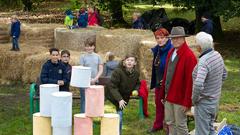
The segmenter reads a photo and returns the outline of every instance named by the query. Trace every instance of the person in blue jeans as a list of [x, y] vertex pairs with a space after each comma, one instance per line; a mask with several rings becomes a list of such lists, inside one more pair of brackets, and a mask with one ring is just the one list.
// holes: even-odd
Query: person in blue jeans
[[[80, 64], [81, 66], [90, 67], [91, 69], [91, 85], [94, 85], [98, 83], [98, 80], [101, 75], [102, 75], [103, 71], [103, 63], [101, 58], [98, 54], [94, 52], [96, 44], [96, 39], [97, 38], [91, 37], [87, 39], [84, 44], [85, 44], [85, 51], [86, 53], [80, 56]], [[85, 88], [80, 88], [80, 113], [85, 113]]]
[[11, 18], [11, 28], [10, 35], [12, 38], [12, 47], [11, 51], [20, 51], [19, 46], [18, 40], [20, 35], [21, 30], [20, 29], [21, 24], [19, 20], [18, 20], [16, 15], [13, 15]]
[[84, 7], [82, 7], [79, 12], [78, 18], [77, 19], [78, 27], [81, 28], [86, 28], [88, 24], [88, 15]]

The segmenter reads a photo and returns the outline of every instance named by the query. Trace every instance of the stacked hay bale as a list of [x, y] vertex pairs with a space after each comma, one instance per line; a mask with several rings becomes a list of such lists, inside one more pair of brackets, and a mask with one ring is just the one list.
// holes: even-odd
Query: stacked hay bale
[[0, 24], [0, 44], [5, 43], [9, 43], [10, 42], [10, 38], [8, 25], [4, 24]]
[[87, 39], [91, 37], [96, 38], [96, 33], [104, 29], [105, 28], [99, 27], [87, 27], [89, 28], [75, 29], [71, 30], [66, 28], [59, 28], [55, 29], [55, 38], [54, 36], [55, 41], [54, 46], [61, 49], [66, 49], [78, 51], [84, 51], [84, 43], [86, 40]]
[[63, 27], [63, 25], [55, 24], [24, 24], [24, 22], [21, 26], [21, 29], [20, 42], [25, 43], [29, 45], [37, 46], [52, 47], [54, 46], [54, 29], [58, 27]]
[[26, 57], [30, 56], [31, 55], [39, 53], [46, 48], [41, 47], [35, 48], [37, 47], [24, 45], [21, 47], [21, 51], [17, 52], [10, 51], [10, 43], [9, 46], [0, 46], [0, 78], [3, 80], [16, 81], [20, 81], [23, 73], [23, 65]]
[[96, 42], [96, 48], [97, 52], [100, 52], [104, 54], [109, 51], [113, 52], [117, 57], [123, 58], [126, 54], [131, 53], [135, 53], [136, 55], [140, 47], [139, 43], [144, 37], [153, 36], [153, 34], [151, 31], [145, 30], [124, 29], [116, 29], [114, 30], [103, 30], [97, 33]]

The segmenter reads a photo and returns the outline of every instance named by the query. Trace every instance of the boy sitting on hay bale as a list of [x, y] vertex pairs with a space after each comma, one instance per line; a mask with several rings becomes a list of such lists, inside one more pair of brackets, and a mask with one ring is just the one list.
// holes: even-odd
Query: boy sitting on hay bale
[[60, 91], [69, 91], [69, 89], [67, 89], [67, 86], [69, 86], [70, 79], [67, 73], [67, 71], [65, 65], [60, 61], [59, 60], [59, 50], [56, 48], [52, 48], [49, 50], [50, 54], [50, 58], [42, 67], [42, 69], [40, 77], [41, 84], [58, 84], [60, 87]]

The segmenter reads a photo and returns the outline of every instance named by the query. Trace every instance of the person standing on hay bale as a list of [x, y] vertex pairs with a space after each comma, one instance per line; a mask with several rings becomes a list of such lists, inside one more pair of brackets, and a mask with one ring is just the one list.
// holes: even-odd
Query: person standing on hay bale
[[[68, 80], [70, 80], [71, 76], [72, 67], [69, 63], [70, 59], [70, 52], [67, 50], [62, 50], [61, 53], [61, 61], [65, 67], [66, 69]], [[68, 82], [67, 84], [63, 86], [66, 91], [71, 91], [69, 89], [69, 85], [70, 85]]]
[[197, 49], [200, 54], [198, 63], [195, 67], [193, 73], [193, 83], [192, 102], [195, 107], [194, 109], [195, 123], [195, 135], [211, 135], [215, 134], [215, 131], [213, 125], [218, 108], [218, 106], [221, 94], [221, 89], [223, 82], [227, 77], [227, 72], [224, 63], [223, 59], [220, 53], [214, 50], [213, 43], [213, 39], [211, 35], [204, 32], [200, 32], [196, 35], [196, 39]]
[[[82, 66], [91, 67], [91, 85], [94, 85], [98, 83], [98, 80], [101, 75], [102, 75], [103, 71], [103, 63], [101, 58], [98, 54], [94, 52], [96, 44], [96, 38], [92, 37], [90, 37], [84, 42], [85, 46], [85, 51], [86, 53], [80, 56], [80, 65]], [[85, 88], [80, 88], [80, 111], [81, 113], [85, 113]]]
[[155, 88], [155, 96], [156, 114], [155, 120], [153, 126], [149, 131], [148, 129], [148, 133], [153, 133], [158, 131], [159, 130], [163, 129], [164, 122], [164, 106], [162, 102], [161, 102], [165, 97], [164, 90], [161, 91], [160, 88], [162, 84], [162, 80], [163, 78], [167, 55], [170, 49], [174, 47], [173, 46], [171, 43], [171, 40], [166, 37], [170, 34], [169, 33], [165, 28], [161, 28], [154, 32], [155, 38], [158, 44], [153, 48], [151, 49], [153, 53], [154, 59], [153, 57], [152, 68], [152, 74], [150, 90], [151, 89]]
[[111, 76], [110, 82], [106, 85], [105, 90], [105, 96], [111, 103], [115, 105], [117, 113], [119, 114], [120, 118], [120, 133], [121, 135], [122, 128], [123, 110], [127, 105], [129, 101], [133, 91], [137, 91], [139, 89], [140, 85], [140, 79], [139, 81], [140, 74], [137, 70], [136, 68], [137, 62], [137, 57], [131, 54], [127, 54], [124, 59], [120, 62], [118, 67], [114, 70]]
[[192, 95], [192, 72], [197, 62], [197, 60], [194, 54], [188, 46], [185, 39], [186, 35], [183, 27], [179, 26], [177, 27], [172, 27], [171, 34], [167, 37], [171, 38], [172, 43], [174, 47], [169, 52], [167, 57], [165, 70], [163, 78], [162, 85], [160, 89], [165, 92], [164, 106], [165, 114], [164, 118], [169, 130], [169, 135], [188, 135], [187, 118], [186, 112], [191, 109], [192, 103], [191, 97]]
[[21, 24], [16, 15], [13, 15], [11, 18], [11, 28], [10, 35], [12, 38], [12, 46], [11, 51], [20, 51], [18, 40], [21, 32], [20, 25], [21, 27]]
[[50, 54], [50, 58], [47, 62], [43, 64], [40, 77], [41, 84], [58, 84], [60, 87], [60, 91], [68, 91], [68, 89], [66, 89], [66, 86], [69, 85], [70, 79], [68, 76], [66, 68], [63, 63], [59, 60], [59, 50], [56, 48], [52, 48], [50, 49], [49, 50]]
[[212, 35], [213, 33], [213, 22], [210, 18], [210, 13], [206, 12], [201, 16], [201, 20], [203, 23], [203, 25], [201, 29], [202, 32], [205, 32]]
[[119, 63], [118, 61], [114, 60], [114, 56], [115, 57], [113, 53], [111, 52], [107, 52], [106, 55], [106, 62], [104, 66], [104, 76], [107, 77], [111, 77], [111, 75], [114, 69], [116, 69]]

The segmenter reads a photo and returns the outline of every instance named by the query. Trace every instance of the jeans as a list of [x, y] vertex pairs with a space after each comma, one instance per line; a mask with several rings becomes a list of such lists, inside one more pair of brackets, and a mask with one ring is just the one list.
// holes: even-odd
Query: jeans
[[117, 114], [119, 114], [120, 123], [119, 126], [119, 131], [120, 135], [121, 135], [122, 129], [122, 124], [123, 116], [123, 112], [124, 111], [121, 110], [117, 111]]
[[19, 49], [18, 38], [14, 37], [16, 38], [12, 38], [12, 48], [15, 49]]
[[80, 88], [80, 113], [85, 113], [85, 88]]

